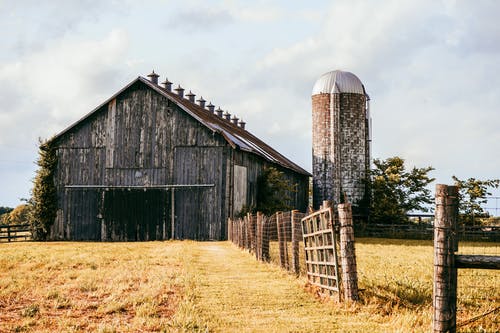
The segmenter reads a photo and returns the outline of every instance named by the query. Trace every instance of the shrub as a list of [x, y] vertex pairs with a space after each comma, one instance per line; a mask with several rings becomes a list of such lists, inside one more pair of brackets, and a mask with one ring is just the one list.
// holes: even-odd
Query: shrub
[[40, 140], [39, 153], [39, 157], [37, 161], [38, 168], [34, 181], [34, 186], [32, 190], [32, 196], [29, 201], [30, 209], [29, 221], [31, 226], [33, 238], [36, 240], [45, 240], [56, 217], [57, 203], [57, 194], [54, 182], [55, 171], [57, 166], [57, 158], [54, 140], [50, 139], [46, 141]]

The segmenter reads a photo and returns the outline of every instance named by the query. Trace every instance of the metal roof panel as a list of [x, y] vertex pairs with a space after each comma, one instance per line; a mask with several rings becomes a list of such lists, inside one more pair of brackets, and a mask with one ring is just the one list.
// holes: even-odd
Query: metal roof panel
[[359, 94], [366, 95], [366, 92], [362, 83], [357, 76], [352, 73], [344, 71], [336, 70], [324, 74], [317, 80], [314, 86], [312, 91], [312, 95], [323, 93], [355, 93]]

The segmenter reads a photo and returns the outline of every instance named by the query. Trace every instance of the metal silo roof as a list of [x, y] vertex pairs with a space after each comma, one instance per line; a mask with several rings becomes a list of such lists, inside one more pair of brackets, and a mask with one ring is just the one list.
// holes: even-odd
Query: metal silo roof
[[338, 70], [334, 70], [336, 71], [331, 71], [324, 74], [317, 80], [314, 86], [312, 91], [312, 95], [323, 93], [355, 93], [359, 94], [366, 95], [366, 92], [362, 83], [357, 76], [352, 73], [344, 71]]

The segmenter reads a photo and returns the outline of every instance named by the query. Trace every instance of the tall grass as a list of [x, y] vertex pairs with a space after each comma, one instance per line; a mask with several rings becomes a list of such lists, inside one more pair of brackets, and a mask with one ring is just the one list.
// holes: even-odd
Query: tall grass
[[[431, 325], [432, 314], [433, 258], [433, 242], [428, 240], [411, 240], [368, 238], [357, 238], [356, 243], [356, 252], [362, 311], [372, 313], [372, 320], [391, 327], [406, 327], [414, 331], [427, 331]], [[500, 306], [500, 272], [488, 270], [459, 270], [458, 279], [458, 310], [457, 320], [459, 324], [481, 314], [486, 313]], [[500, 255], [498, 245], [490, 242], [485, 243], [477, 242], [460, 242], [460, 252], [466, 254], [481, 254]], [[500, 310], [463, 327], [464, 330], [484, 330], [494, 332], [499, 330], [499, 318]], [[270, 247], [271, 262], [279, 266], [279, 248], [277, 242], [271, 242]], [[300, 246], [300, 276], [306, 276], [306, 270], [303, 246]], [[288, 253], [292, 253], [290, 244]]]
[[162, 329], [174, 314], [183, 291], [181, 272], [179, 246], [159, 243], [16, 243], [0, 247], [0, 331], [74, 332], [93, 331], [157, 331]]
[[[373, 239], [357, 239], [356, 250], [361, 300], [358, 304], [339, 303], [315, 297], [304, 276], [297, 278], [280, 269], [276, 264], [257, 262], [255, 257], [227, 242], [74, 243], [22, 243], [4, 244], [0, 246], [0, 331], [73, 332], [316, 332], [328, 331], [349, 332], [428, 332], [431, 326], [432, 268], [432, 241]], [[459, 322], [486, 312], [499, 304], [498, 271], [461, 271], [459, 278]], [[498, 332], [498, 313], [493, 313], [461, 328], [465, 331]], [[477, 245], [462, 244], [463, 253], [479, 250]], [[494, 245], [485, 243], [480, 249]]]

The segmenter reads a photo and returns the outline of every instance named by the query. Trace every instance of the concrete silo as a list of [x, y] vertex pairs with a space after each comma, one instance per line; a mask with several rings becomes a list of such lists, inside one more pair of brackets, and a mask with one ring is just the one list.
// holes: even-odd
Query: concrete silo
[[344, 198], [358, 208], [367, 204], [367, 187], [365, 182], [370, 166], [371, 135], [370, 131], [369, 98], [361, 81], [353, 73], [337, 70], [323, 74], [316, 82], [312, 90], [313, 136], [313, 205], [316, 210], [325, 199], [335, 204], [344, 202]]

